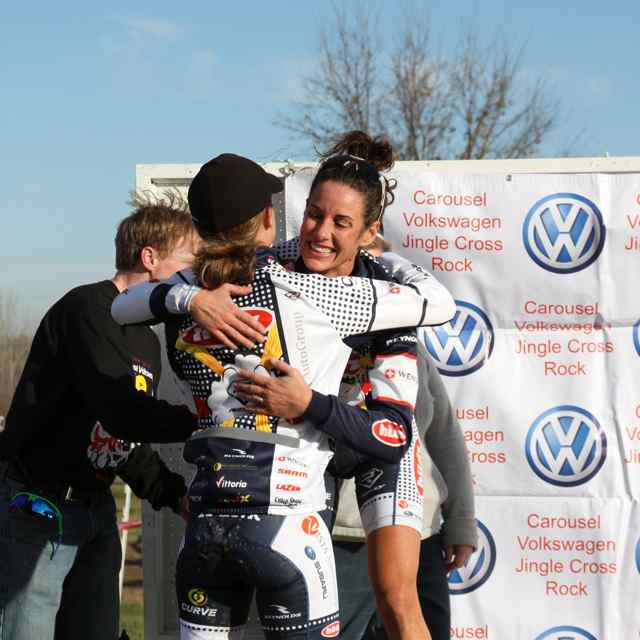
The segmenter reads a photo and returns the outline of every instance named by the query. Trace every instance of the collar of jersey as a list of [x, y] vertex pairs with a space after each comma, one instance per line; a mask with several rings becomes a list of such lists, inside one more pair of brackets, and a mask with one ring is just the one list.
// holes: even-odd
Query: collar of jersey
[[267, 267], [270, 263], [274, 262], [278, 262], [278, 258], [275, 250], [270, 247], [262, 246], [258, 246], [256, 249], [256, 269], [261, 269]]

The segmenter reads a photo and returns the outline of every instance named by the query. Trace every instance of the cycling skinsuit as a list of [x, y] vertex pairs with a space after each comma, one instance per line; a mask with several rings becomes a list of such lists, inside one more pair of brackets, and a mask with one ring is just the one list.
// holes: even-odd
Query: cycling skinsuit
[[[418, 387], [416, 350], [417, 342], [415, 329], [390, 331], [375, 335], [359, 336], [345, 340], [353, 349], [341, 382], [339, 396], [346, 403], [368, 410], [375, 419], [392, 418], [400, 407], [412, 422], [411, 446], [403, 450], [402, 458], [395, 463], [376, 460], [353, 451], [337, 443], [333, 467], [337, 472], [350, 477], [355, 475], [355, 487], [362, 527], [367, 535], [379, 528], [391, 525], [409, 526], [421, 533], [424, 491], [423, 470], [424, 449], [413, 420]], [[362, 250], [356, 258], [352, 276], [394, 281], [390, 271], [371, 255]], [[279, 258], [297, 271], [307, 272], [304, 264], [298, 255], [298, 239], [274, 245]], [[409, 268], [415, 284], [432, 283], [433, 279], [426, 272], [420, 271], [398, 256], [399, 263]]]
[[[336, 397], [350, 351], [341, 339], [357, 334], [425, 323], [439, 323], [448, 319], [448, 305], [431, 304], [412, 289], [389, 283], [349, 277], [334, 278], [286, 272], [277, 262], [271, 250], [261, 249], [251, 294], [236, 299], [236, 304], [255, 316], [269, 331], [267, 342], [251, 351], [230, 352], [189, 319], [173, 316], [166, 329], [174, 369], [190, 383], [203, 428], [186, 443], [184, 457], [198, 467], [189, 492], [192, 513], [184, 547], [178, 562], [178, 594], [183, 638], [233, 637], [246, 621], [246, 599], [235, 594], [239, 583], [258, 588], [259, 611], [268, 637], [305, 638], [334, 637], [338, 633], [336, 584], [329, 535], [318, 513], [325, 508], [326, 494], [323, 475], [331, 454], [330, 437], [354, 446], [369, 456], [393, 462], [410, 443], [410, 424], [406, 424], [406, 413], [398, 409], [396, 420], [371, 420], [369, 412], [339, 402]], [[297, 425], [275, 417], [245, 412], [233, 392], [239, 366], [265, 371], [268, 358], [281, 358], [300, 370], [314, 395], [303, 420]], [[114, 308], [114, 316], [124, 322], [138, 322], [151, 312], [161, 315], [171, 284], [150, 285], [138, 298], [131, 289]], [[318, 525], [316, 544], [310, 545], [302, 523], [311, 516]], [[276, 560], [289, 568], [289, 589], [282, 590], [283, 579], [272, 571]], [[182, 272], [179, 277], [194, 283], [193, 274]], [[288, 618], [285, 610], [301, 615]]]

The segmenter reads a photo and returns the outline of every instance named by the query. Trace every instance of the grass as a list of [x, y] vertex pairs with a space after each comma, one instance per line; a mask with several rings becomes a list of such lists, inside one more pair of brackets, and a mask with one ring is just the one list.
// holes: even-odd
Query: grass
[[[129, 529], [124, 580], [119, 627], [126, 630], [130, 640], [144, 640], [143, 594], [142, 545], [142, 528]], [[116, 500], [118, 517], [120, 522], [124, 496], [124, 484], [118, 478], [111, 489]], [[130, 521], [141, 521], [141, 507], [140, 500], [132, 495]]]

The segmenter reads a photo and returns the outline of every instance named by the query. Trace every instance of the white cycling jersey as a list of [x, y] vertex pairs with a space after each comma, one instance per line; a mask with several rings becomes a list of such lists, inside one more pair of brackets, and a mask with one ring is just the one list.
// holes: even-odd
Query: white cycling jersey
[[[185, 458], [199, 468], [188, 493], [193, 512], [290, 514], [322, 511], [327, 500], [323, 475], [331, 455], [330, 437], [345, 441], [374, 457], [396, 461], [398, 448], [407, 448], [411, 432], [398, 420], [377, 420], [363, 432], [359, 409], [338, 402], [336, 396], [351, 351], [342, 340], [349, 336], [403, 327], [442, 323], [450, 318], [450, 296], [433, 296], [443, 304], [425, 298], [412, 288], [389, 282], [350, 277], [328, 278], [319, 275], [288, 272], [277, 262], [271, 250], [261, 249], [258, 255], [258, 264], [251, 294], [237, 298], [236, 304], [257, 317], [268, 330], [268, 341], [252, 350], [230, 351], [187, 317], [168, 314], [166, 305], [177, 305], [178, 296], [190, 295], [188, 291], [170, 293], [175, 282], [195, 283], [192, 271], [180, 272], [170, 282], [134, 287], [117, 297], [112, 311], [117, 321], [127, 323], [144, 321], [151, 314], [166, 320], [170, 358], [177, 373], [190, 383], [202, 428], [185, 444]], [[239, 367], [267, 370], [269, 357], [282, 359], [299, 370], [314, 393], [304, 419], [297, 424], [272, 416], [247, 412], [233, 393]]]

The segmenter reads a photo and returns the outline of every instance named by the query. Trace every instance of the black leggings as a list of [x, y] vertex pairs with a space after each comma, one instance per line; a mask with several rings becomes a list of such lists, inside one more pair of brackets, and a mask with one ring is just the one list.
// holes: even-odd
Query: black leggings
[[182, 640], [199, 638], [204, 631], [209, 637], [232, 638], [246, 625], [251, 601], [255, 592], [263, 630], [267, 639], [310, 640], [337, 636], [339, 628], [336, 578], [331, 539], [324, 521], [319, 514], [282, 516], [254, 514], [242, 516], [228, 516], [212, 515], [190, 518], [184, 544], [177, 561], [176, 584]]

